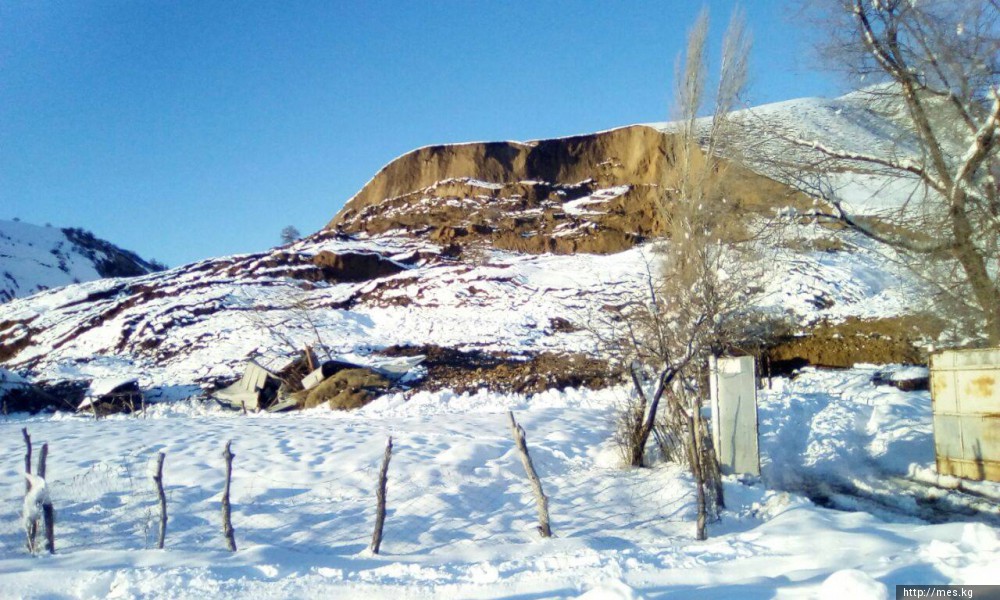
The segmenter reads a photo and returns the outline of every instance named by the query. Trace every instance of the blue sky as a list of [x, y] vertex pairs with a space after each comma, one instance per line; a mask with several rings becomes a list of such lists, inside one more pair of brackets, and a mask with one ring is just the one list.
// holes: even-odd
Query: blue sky
[[[384, 163], [418, 146], [449, 142], [543, 138], [590, 132], [638, 122], [661, 121], [668, 117], [675, 60], [701, 4], [686, 0], [631, 2], [591, 1], [486, 2], [462, 1], [250, 2], [93, 0], [53, 2], [6, 0], [0, 4], [0, 219], [83, 227], [113, 242], [173, 266], [211, 256], [262, 250], [277, 244], [282, 227], [292, 224], [306, 234], [320, 229]], [[758, 103], [843, 92], [834, 79], [812, 69], [811, 41], [796, 23], [795, 2], [752, 0], [743, 4], [753, 38], [751, 100]], [[717, 48], [734, 2], [707, 2], [712, 16], [712, 47]]]

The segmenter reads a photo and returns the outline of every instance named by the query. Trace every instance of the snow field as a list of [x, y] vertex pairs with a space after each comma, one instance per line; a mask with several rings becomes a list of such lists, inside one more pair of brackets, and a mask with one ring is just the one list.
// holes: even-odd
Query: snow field
[[[900, 505], [860, 504], [850, 513], [819, 507], [804, 497], [823, 481], [835, 486], [844, 481], [901, 497], [916, 493], [899, 479], [934, 464], [927, 394], [870, 385], [874, 367], [844, 371], [806, 371], [793, 380], [778, 379], [760, 397], [762, 479], [726, 480], [727, 509], [704, 543], [693, 541], [694, 500], [690, 478], [681, 468], [669, 465], [639, 470], [620, 470], [611, 438], [613, 415], [626, 390], [546, 392], [535, 396], [437, 393], [386, 396], [353, 414], [317, 409], [289, 415], [237, 415], [188, 401], [154, 407], [147, 418], [115, 417], [97, 421], [75, 416], [18, 416], [1, 423], [0, 597], [201, 597], [536, 598], [802, 598], [856, 589], [855, 598], [885, 598], [897, 583], [1000, 583], [1000, 530], [987, 520], [930, 524]], [[37, 446], [50, 442], [49, 478], [57, 515], [57, 555], [27, 557], [19, 521], [23, 459], [20, 427], [28, 427]], [[535, 507], [505, 420], [511, 409], [527, 432], [529, 447], [550, 502], [554, 538], [542, 541], [534, 530]], [[389, 471], [388, 514], [381, 556], [367, 552], [374, 516], [374, 483], [388, 434], [396, 446]], [[240, 550], [230, 555], [221, 536], [219, 510], [224, 464], [220, 452], [226, 439], [234, 440], [233, 521]], [[159, 450], [167, 454], [164, 474], [170, 517], [165, 551], [155, 550], [155, 495], [149, 475]]]

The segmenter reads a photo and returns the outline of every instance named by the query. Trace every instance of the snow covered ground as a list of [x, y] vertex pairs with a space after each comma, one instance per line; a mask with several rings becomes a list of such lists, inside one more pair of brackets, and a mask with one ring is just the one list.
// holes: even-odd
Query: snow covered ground
[[[805, 371], [793, 380], [777, 379], [760, 397], [762, 479], [726, 480], [727, 509], [704, 543], [693, 540], [694, 503], [690, 479], [683, 469], [668, 465], [639, 470], [621, 470], [611, 441], [612, 417], [626, 390], [545, 392], [534, 396], [439, 393], [384, 397], [353, 414], [317, 409], [295, 414], [239, 416], [192, 402], [155, 406], [147, 417], [14, 416], [0, 423], [0, 597], [365, 598], [798, 598], [851, 591], [855, 599], [892, 597], [895, 583], [1000, 584], [999, 486], [981, 483], [966, 494], [924, 484], [934, 461], [928, 394], [872, 385], [873, 366], [843, 371]], [[57, 555], [27, 557], [19, 521], [24, 426], [38, 445], [49, 442], [49, 477], [57, 513]], [[512, 409], [523, 427], [550, 502], [554, 538], [542, 541], [534, 529], [534, 506], [505, 418]], [[395, 447], [389, 473], [389, 510], [381, 555], [366, 551], [374, 518], [374, 485], [385, 442], [391, 434]], [[234, 448], [233, 517], [239, 551], [227, 553], [220, 531], [219, 507], [224, 466], [220, 451], [228, 438]], [[165, 480], [170, 518], [165, 550], [155, 550], [156, 499], [149, 472], [159, 451], [166, 452]]]

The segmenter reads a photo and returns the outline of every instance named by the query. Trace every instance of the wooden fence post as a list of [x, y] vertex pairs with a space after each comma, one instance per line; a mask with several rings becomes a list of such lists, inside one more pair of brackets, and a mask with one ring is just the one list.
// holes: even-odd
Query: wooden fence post
[[374, 530], [370, 549], [373, 554], [379, 554], [386, 512], [386, 498], [387, 478], [388, 470], [392, 452], [392, 439], [390, 435], [387, 442], [376, 490], [377, 507], [375, 528]]
[[46, 475], [46, 471], [48, 448], [48, 444], [43, 442], [38, 458], [37, 465], [37, 469], [36, 469], [38, 477], [45, 479]]
[[[25, 474], [31, 474], [32, 472], [31, 462], [32, 454], [32, 445], [30, 436], [26, 427], [21, 429], [26, 446], [26, 452], [24, 460], [25, 466]], [[25, 493], [27, 494], [30, 490], [31, 485], [29, 480], [26, 479], [25, 486]]]
[[[27, 540], [27, 548], [30, 553], [34, 554], [36, 547], [38, 523], [36, 519], [30, 523], [25, 523]], [[26, 427], [22, 429], [22, 433], [26, 446], [26, 451], [24, 459], [25, 467], [25, 474], [29, 476], [32, 472], [32, 444], [30, 436]], [[25, 496], [27, 497], [31, 489], [31, 483], [30, 478], [25, 477]]]
[[[50, 553], [54, 553], [54, 510], [50, 498], [47, 494], [42, 504], [43, 516], [43, 520], [46, 543], [46, 550]], [[37, 476], [44, 480], [46, 477], [47, 466], [48, 444], [43, 442], [38, 458], [37, 467]], [[33, 528], [37, 531], [37, 521]]]
[[546, 538], [552, 535], [549, 521], [548, 500], [543, 491], [541, 482], [535, 470], [528, 451], [524, 430], [516, 421], [511, 410], [508, 414], [514, 439], [521, 456], [523, 466], [531, 483], [536, 502], [539, 524], [537, 528], [541, 536]]
[[159, 452], [157, 462], [156, 472], [153, 477], [154, 482], [156, 483], [158, 495], [160, 512], [158, 541], [157, 548], [162, 550], [164, 547], [168, 516], [167, 518], [166, 496], [164, 492], [162, 476], [163, 466], [165, 455], [163, 452]]
[[223, 533], [229, 550], [235, 552], [237, 549], [234, 532], [231, 521], [230, 488], [232, 469], [232, 462], [234, 455], [231, 451], [231, 439], [226, 444], [223, 455], [226, 461], [226, 480], [222, 500]]

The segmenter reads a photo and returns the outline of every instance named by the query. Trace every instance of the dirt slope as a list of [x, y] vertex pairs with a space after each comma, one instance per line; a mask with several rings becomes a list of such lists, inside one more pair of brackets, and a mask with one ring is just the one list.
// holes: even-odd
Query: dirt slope
[[[409, 153], [389, 163], [348, 203], [326, 228], [347, 233], [377, 234], [392, 230], [403, 230], [438, 243], [465, 245], [485, 240], [497, 248], [529, 252], [586, 253], [614, 253], [630, 247], [659, 231], [664, 221], [654, 202], [669, 190], [676, 173], [669, 136], [647, 126], [633, 126], [594, 134], [525, 143], [501, 142], [429, 146]], [[748, 171], [737, 170], [731, 184], [731, 197], [749, 210], [770, 210], [776, 206], [801, 202], [787, 187]]]

